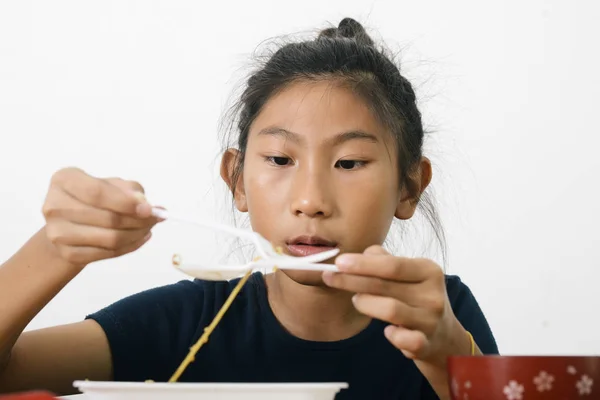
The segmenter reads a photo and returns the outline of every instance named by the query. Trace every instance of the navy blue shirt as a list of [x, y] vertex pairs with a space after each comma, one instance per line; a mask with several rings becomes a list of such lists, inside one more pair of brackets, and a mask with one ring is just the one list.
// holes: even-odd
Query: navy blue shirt
[[[252, 275], [206, 343], [180, 378], [179, 382], [347, 382], [350, 386], [338, 394], [335, 400], [366, 399], [438, 399], [431, 387], [412, 361], [408, 359], [384, 337], [383, 331], [387, 323], [373, 319], [368, 327], [353, 337], [335, 342], [317, 342], [302, 340], [288, 333], [279, 323], [269, 306], [264, 276], [258, 272]], [[112, 354], [115, 381], [167, 381], [216, 314], [239, 280], [230, 281], [184, 281], [144, 291], [121, 300], [87, 317], [98, 322], [105, 331]], [[447, 290], [455, 314], [464, 327], [471, 332], [481, 350], [486, 354], [498, 354], [498, 349], [488, 323], [469, 288], [457, 276], [446, 276]]]

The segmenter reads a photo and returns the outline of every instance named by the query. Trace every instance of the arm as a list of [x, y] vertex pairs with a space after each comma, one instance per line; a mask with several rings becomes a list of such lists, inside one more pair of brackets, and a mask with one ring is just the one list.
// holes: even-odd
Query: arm
[[471, 351], [471, 341], [465, 330], [472, 334], [479, 349], [485, 353], [498, 352], [490, 329], [484, 316], [468, 287], [462, 283], [458, 277], [446, 276], [441, 268], [431, 260], [397, 257], [393, 256], [380, 246], [372, 246], [360, 254], [344, 254], [335, 259], [340, 273], [323, 273], [323, 280], [327, 285], [354, 293], [353, 302], [356, 309], [366, 315], [391, 323], [384, 330], [385, 337], [407, 357], [413, 360], [425, 379], [421, 394], [421, 399], [449, 399], [450, 395], [446, 369], [448, 356], [469, 355]]
[[[472, 334], [475, 342], [475, 356], [480, 356], [486, 354], [499, 354], [498, 347], [488, 322], [476, 299], [470, 289], [457, 277], [448, 277], [447, 282], [447, 290], [452, 310], [456, 317], [453, 327], [448, 330], [455, 339], [449, 351], [449, 355], [471, 355], [471, 341], [467, 334], [467, 330]], [[423, 399], [450, 399], [450, 385], [448, 381], [447, 364], [436, 366], [419, 361], [414, 362], [426, 379], [423, 389]]]
[[[423, 386], [422, 396], [422, 400], [438, 399], [443, 400], [451, 400], [450, 389], [448, 378], [447, 364], [438, 366], [429, 364], [421, 361], [415, 360], [415, 364], [426, 379]], [[462, 326], [456, 326], [457, 331], [462, 334], [465, 340], [456, 344], [456, 349], [454, 355], [471, 355], [471, 343], [465, 330]], [[480, 356], [483, 354], [478, 345], [476, 343], [475, 348], [475, 355]]]
[[17, 253], [0, 267], [0, 392], [45, 388], [60, 393], [73, 393], [72, 381], [79, 378], [108, 380], [111, 376], [111, 357], [107, 338], [99, 324], [91, 321], [22, 333], [29, 323], [49, 301], [89, 263], [130, 253], [145, 244], [150, 236], [150, 230], [157, 221], [151, 217], [151, 209], [141, 194], [143, 190], [139, 184], [118, 179], [97, 179], [76, 168], [66, 168], [54, 174], [42, 210], [47, 223]]
[[76, 393], [71, 383], [76, 379], [83, 378], [106, 380], [111, 380], [111, 357], [106, 337], [98, 324], [92, 321], [83, 322], [22, 333], [28, 324], [51, 299], [70, 281], [79, 273], [80, 268], [76, 268], [57, 255], [51, 243], [47, 239], [42, 228], [10, 259], [0, 267], [0, 392], [7, 392], [32, 389], [41, 387], [62, 394]]
[[[203, 285], [187, 280], [179, 282], [143, 291], [124, 298], [90, 315], [82, 322], [21, 333], [14, 333], [18, 338], [13, 346], [7, 345], [3, 348], [6, 364], [0, 371], [0, 392], [20, 391], [44, 388], [62, 396], [76, 392], [72, 385], [73, 381], [86, 379], [105, 381], [115, 380], [122, 381], [167, 380], [188, 352], [188, 348], [198, 329], [198, 323], [202, 317], [204, 302]], [[16, 298], [8, 315], [14, 316], [10, 321], [4, 317], [0, 324], [7, 333], [12, 325], [11, 333], [22, 329], [38, 310], [23, 307], [24, 301], [42, 305], [41, 293], [46, 293], [44, 300], [62, 287], [51, 282], [67, 282], [67, 276], [56, 273], [64, 263], [54, 261], [45, 263], [37, 272], [41, 276], [34, 280], [36, 285], [27, 284], [26, 272], [35, 265], [22, 259], [16, 262], [22, 255], [43, 254], [31, 250], [41, 249], [30, 244], [38, 241], [34, 238], [17, 255], [0, 269], [0, 304], [6, 304], [4, 289], [12, 288]], [[8, 283], [9, 276], [8, 271], [13, 271], [12, 285]], [[72, 271], [67, 267], [62, 271]], [[11, 341], [2, 339], [6, 344]]]
[[78, 393], [73, 386], [73, 381], [87, 379], [101, 381], [112, 381], [112, 366], [111, 355], [107, 339], [101, 327], [92, 320], [71, 324], [42, 329], [22, 334], [13, 347], [11, 356], [0, 377], [0, 392], [9, 392], [24, 391], [42, 388], [61, 396]]

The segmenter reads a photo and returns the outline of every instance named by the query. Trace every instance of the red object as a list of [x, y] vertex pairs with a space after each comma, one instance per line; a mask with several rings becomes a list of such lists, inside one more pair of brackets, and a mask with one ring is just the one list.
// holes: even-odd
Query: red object
[[58, 400], [52, 393], [45, 391], [31, 391], [27, 392], [17, 393], [5, 395], [0, 395], [0, 400]]
[[572, 356], [462, 356], [458, 357], [450, 357], [448, 361], [448, 368], [451, 396], [452, 400], [533, 400], [600, 399], [600, 357]]

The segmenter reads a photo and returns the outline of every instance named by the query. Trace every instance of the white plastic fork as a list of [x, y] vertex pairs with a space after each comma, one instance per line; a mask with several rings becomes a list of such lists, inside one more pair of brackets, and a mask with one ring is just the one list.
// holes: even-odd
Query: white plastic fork
[[172, 220], [188, 224], [199, 226], [203, 228], [221, 231], [242, 238], [250, 239], [254, 244], [258, 253], [262, 257], [267, 257], [270, 255], [277, 255], [277, 252], [269, 242], [259, 234], [253, 231], [231, 227], [224, 224], [215, 223], [211, 223], [194, 219], [190, 217], [174, 215], [173, 213], [160, 208], [155, 207], [152, 209], [152, 213], [155, 217], [167, 220]]
[[188, 275], [199, 279], [212, 280], [229, 280], [244, 274], [250, 270], [258, 268], [272, 269], [274, 268], [285, 269], [319, 271], [339, 271], [335, 265], [319, 263], [333, 257], [339, 253], [339, 249], [334, 249], [302, 257], [295, 257], [279, 253], [268, 240], [258, 233], [253, 231], [231, 227], [223, 224], [201, 221], [185, 216], [178, 216], [161, 208], [153, 208], [153, 215], [164, 220], [172, 220], [188, 224], [199, 226], [203, 228], [221, 231], [238, 237], [248, 239], [252, 241], [260, 257], [258, 259], [242, 265], [232, 265], [210, 266], [199, 264], [184, 264], [180, 259], [175, 264], [177, 268]]
[[[252, 270], [264, 268], [267, 269], [283, 269], [313, 271], [331, 271], [335, 272], [339, 271], [335, 265], [304, 262], [299, 262], [289, 263], [283, 260], [278, 261], [274, 259], [268, 259], [255, 261], [242, 265], [234, 265], [228, 266], [224, 265], [215, 267], [198, 264], [189, 264], [181, 263], [181, 258], [179, 263], [175, 267], [187, 275], [202, 280], [229, 280], [243, 275]], [[292, 258], [294, 258], [289, 256], [283, 256]]]

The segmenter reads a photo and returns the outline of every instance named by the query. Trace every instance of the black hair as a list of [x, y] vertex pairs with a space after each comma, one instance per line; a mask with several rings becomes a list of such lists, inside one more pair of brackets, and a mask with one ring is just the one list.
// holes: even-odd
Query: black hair
[[430, 225], [442, 250], [444, 261], [446, 256], [445, 237], [436, 208], [427, 190], [419, 197], [409, 178], [421, 160], [425, 133], [414, 89], [409, 81], [400, 73], [400, 69], [383, 48], [378, 48], [360, 23], [351, 18], [343, 18], [337, 27], [332, 27], [322, 30], [316, 38], [288, 43], [280, 47], [254, 70], [246, 81], [243, 92], [233, 108], [230, 122], [233, 127], [233, 137], [225, 142], [226, 147], [234, 145], [239, 151], [232, 178], [233, 192], [243, 170], [245, 154], [250, 127], [269, 99], [293, 82], [327, 80], [350, 88], [368, 104], [374, 114], [393, 136], [396, 146], [400, 184], [417, 200], [419, 209]]

